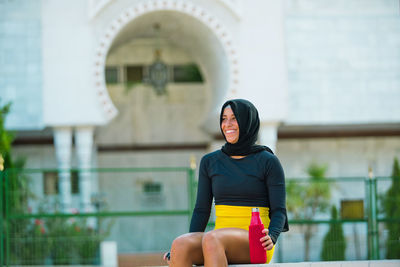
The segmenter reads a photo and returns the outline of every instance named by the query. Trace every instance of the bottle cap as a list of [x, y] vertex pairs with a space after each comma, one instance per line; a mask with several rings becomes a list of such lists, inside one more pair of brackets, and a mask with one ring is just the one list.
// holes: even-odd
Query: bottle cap
[[252, 208], [252, 212], [259, 212], [259, 208], [255, 207], [257, 208]]

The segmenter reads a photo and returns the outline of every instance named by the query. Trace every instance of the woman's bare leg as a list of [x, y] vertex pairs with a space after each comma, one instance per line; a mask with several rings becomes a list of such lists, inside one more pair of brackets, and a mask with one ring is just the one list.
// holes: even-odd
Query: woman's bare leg
[[171, 259], [169, 263], [172, 267], [190, 267], [194, 264], [198, 265], [202, 265], [204, 262], [203, 258], [202, 245], [202, 240], [204, 233], [202, 232], [196, 232], [194, 233], [190, 233], [182, 235], [176, 238], [173, 242], [171, 248]]
[[215, 267], [227, 266], [232, 263], [240, 264], [241, 263], [250, 263], [249, 245], [248, 236], [248, 231], [242, 229], [236, 228], [223, 228], [204, 233], [202, 240], [202, 247], [204, 259], [204, 264], [206, 267], [210, 267], [217, 266]]

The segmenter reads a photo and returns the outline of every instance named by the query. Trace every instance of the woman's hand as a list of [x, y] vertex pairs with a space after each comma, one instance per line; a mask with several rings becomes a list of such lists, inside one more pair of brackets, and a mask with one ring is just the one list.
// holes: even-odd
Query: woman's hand
[[260, 239], [260, 242], [262, 242], [262, 246], [263, 246], [265, 250], [270, 250], [272, 249], [274, 245], [272, 240], [268, 233], [269, 233], [269, 230], [268, 229], [264, 229], [263, 231], [262, 229], [262, 233], [265, 233], [265, 236]]
[[170, 252], [166, 252], [163, 257], [164, 260], [167, 261], [167, 264], [170, 265]]

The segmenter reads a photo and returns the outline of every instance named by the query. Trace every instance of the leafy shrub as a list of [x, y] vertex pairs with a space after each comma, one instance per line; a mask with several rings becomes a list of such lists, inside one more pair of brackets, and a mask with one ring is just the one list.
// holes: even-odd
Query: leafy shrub
[[[394, 160], [391, 178], [392, 182], [391, 186], [383, 197], [382, 196], [383, 210], [387, 218], [395, 219], [400, 220], [400, 170], [399, 162], [396, 157]], [[386, 259], [400, 259], [400, 223], [396, 222], [387, 222], [386, 227], [388, 230], [388, 238], [386, 242]]]
[[[337, 222], [331, 223], [328, 231], [324, 238], [323, 242], [323, 246], [321, 254], [321, 258], [325, 261], [345, 260], [346, 241], [344, 236], [342, 224]], [[336, 207], [332, 205], [331, 214], [331, 219], [334, 221], [338, 219], [338, 213]]]

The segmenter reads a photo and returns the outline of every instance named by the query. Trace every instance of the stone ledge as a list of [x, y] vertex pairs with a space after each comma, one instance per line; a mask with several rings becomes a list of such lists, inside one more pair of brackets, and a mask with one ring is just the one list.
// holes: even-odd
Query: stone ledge
[[[287, 263], [262, 264], [247, 264], [229, 265], [229, 267], [400, 267], [400, 260], [373, 260], [371, 261], [344, 261], [322, 262], [324, 261], [318, 262], [309, 262]], [[99, 265], [101, 266], [79, 265], [73, 265], [65, 266], [59, 265], [57, 267], [108, 267], [110, 266]], [[21, 267], [47, 267], [49, 266], [31, 265], [21, 265]], [[164, 265], [162, 266], [152, 266], [155, 267], [169, 267]], [[202, 266], [195, 266], [198, 267], [204, 267]], [[9, 265], [13, 267], [15, 266]]]
[[[400, 260], [373, 260], [371, 261], [345, 261], [323, 262], [324, 261], [318, 262], [309, 262], [287, 263], [262, 264], [247, 264], [229, 265], [229, 267], [400, 267]], [[165, 266], [158, 266], [161, 267], [167, 267]], [[197, 267], [203, 267], [202, 265]]]

